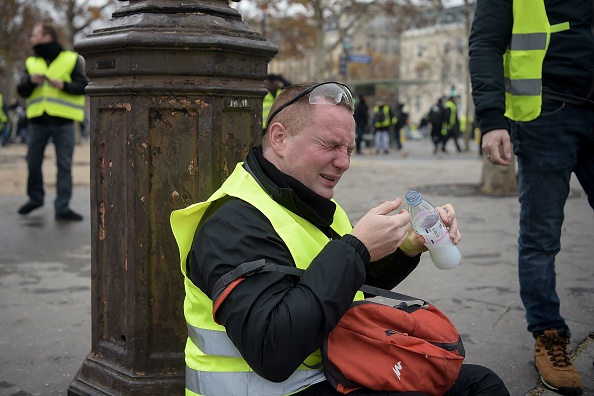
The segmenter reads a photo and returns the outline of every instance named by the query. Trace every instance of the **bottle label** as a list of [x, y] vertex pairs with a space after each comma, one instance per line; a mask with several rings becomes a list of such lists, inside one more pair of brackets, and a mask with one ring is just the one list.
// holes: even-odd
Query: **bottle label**
[[425, 239], [427, 243], [433, 244], [437, 244], [443, 240], [448, 234], [447, 229], [441, 221], [437, 221], [434, 225], [428, 228], [424, 228], [421, 234]]

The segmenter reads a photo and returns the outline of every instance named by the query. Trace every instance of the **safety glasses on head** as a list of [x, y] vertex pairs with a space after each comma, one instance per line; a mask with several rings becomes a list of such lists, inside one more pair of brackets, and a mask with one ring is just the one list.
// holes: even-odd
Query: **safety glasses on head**
[[277, 108], [268, 118], [267, 125], [271, 125], [274, 117], [276, 115], [285, 108], [296, 102], [307, 95], [309, 95], [309, 104], [332, 104], [336, 105], [342, 103], [346, 103], [354, 114], [355, 102], [352, 93], [348, 87], [340, 82], [328, 81], [311, 86], [299, 94], [289, 101]]

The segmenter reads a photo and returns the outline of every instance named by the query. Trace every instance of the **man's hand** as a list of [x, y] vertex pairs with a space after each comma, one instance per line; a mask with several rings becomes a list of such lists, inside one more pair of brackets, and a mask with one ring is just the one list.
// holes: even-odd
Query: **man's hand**
[[511, 164], [512, 156], [512, 148], [509, 134], [507, 130], [503, 129], [498, 129], [487, 132], [483, 135], [482, 150], [489, 162], [493, 164], [507, 166]]
[[45, 80], [45, 76], [41, 74], [31, 74], [30, 77], [31, 82], [35, 84], [43, 84], [43, 83]]
[[412, 228], [410, 224], [410, 215], [406, 210], [402, 209], [397, 213], [391, 214], [400, 207], [402, 201], [401, 197], [393, 201], [388, 201], [372, 209], [360, 219], [354, 228], [351, 234], [355, 236], [365, 245], [369, 252], [371, 257], [371, 261], [375, 261], [392, 253], [407, 239], [409, 232]]
[[61, 90], [64, 88], [64, 83], [63, 81], [58, 79], [50, 80], [48, 78], [49, 83], [54, 87]]

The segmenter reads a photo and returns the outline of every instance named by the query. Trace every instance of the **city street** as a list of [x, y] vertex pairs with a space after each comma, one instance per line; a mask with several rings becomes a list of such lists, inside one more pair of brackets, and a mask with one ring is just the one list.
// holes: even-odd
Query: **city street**
[[[426, 299], [448, 314], [461, 333], [466, 349], [466, 362], [486, 365], [502, 377], [513, 396], [555, 395], [541, 387], [534, 364], [532, 336], [527, 332], [523, 308], [518, 291], [517, 268], [517, 246], [519, 205], [517, 196], [488, 197], [476, 192], [483, 164], [473, 141], [468, 152], [456, 153], [450, 141], [449, 154], [433, 155], [430, 141], [405, 141], [403, 151], [377, 156], [370, 151], [353, 157], [351, 167], [337, 186], [335, 198], [345, 209], [354, 223], [372, 207], [416, 189], [435, 205], [450, 203], [455, 207], [462, 236], [462, 264], [454, 270], [444, 271], [435, 269], [428, 254], [424, 254], [418, 269], [398, 287], [397, 291]], [[89, 177], [90, 173], [89, 142], [84, 142], [75, 148], [74, 191], [71, 207], [85, 216], [83, 222], [61, 224], [54, 220], [53, 206], [55, 179], [55, 157], [50, 144], [44, 164], [47, 192], [45, 206], [27, 216], [20, 216], [15, 212], [26, 200], [26, 179], [25, 146], [16, 144], [0, 148], [0, 375], [0, 396], [18, 396], [37, 395], [65, 396], [69, 385], [91, 348], [91, 250]], [[594, 287], [594, 246], [592, 242], [594, 215], [580, 186], [574, 178], [571, 193], [566, 205], [561, 251], [557, 257], [557, 290], [562, 302], [562, 312], [573, 332], [570, 349], [574, 351], [574, 362], [582, 375], [585, 395], [594, 395]]]

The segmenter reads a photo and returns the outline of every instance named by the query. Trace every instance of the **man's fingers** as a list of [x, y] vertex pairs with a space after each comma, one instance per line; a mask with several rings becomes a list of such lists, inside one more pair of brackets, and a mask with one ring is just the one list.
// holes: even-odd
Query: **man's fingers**
[[504, 140], [502, 148], [503, 153], [503, 159], [510, 161], [512, 158], [512, 147], [510, 139], [509, 138], [506, 140]]
[[386, 215], [390, 213], [399, 208], [402, 202], [402, 198], [396, 198], [395, 200], [391, 201], [387, 201], [381, 204], [372, 210], [374, 211], [378, 214], [382, 215]]

